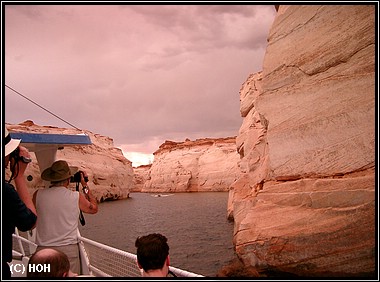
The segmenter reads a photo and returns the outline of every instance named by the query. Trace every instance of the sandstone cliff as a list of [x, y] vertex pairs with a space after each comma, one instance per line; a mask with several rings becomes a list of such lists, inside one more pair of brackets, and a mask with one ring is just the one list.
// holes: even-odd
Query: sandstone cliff
[[137, 167], [133, 167], [134, 175], [134, 186], [131, 192], [141, 192], [143, 189], [144, 185], [147, 180], [147, 179], [149, 176], [149, 171], [152, 165], [150, 164], [148, 165], [142, 165]]
[[[133, 186], [133, 171], [131, 162], [124, 157], [121, 150], [113, 146], [113, 139], [84, 130], [83, 132], [75, 129], [70, 129], [36, 125], [31, 121], [27, 121], [17, 125], [5, 124], [10, 132], [24, 132], [39, 133], [62, 134], [73, 134], [86, 133], [92, 141], [92, 145], [80, 146], [69, 146], [57, 151], [56, 160], [61, 159], [65, 160], [72, 166], [76, 166], [88, 173], [89, 177], [89, 186], [95, 196], [99, 202], [118, 199], [127, 198]], [[33, 193], [36, 189], [45, 187], [40, 177], [41, 172], [37, 164], [37, 160], [35, 154], [31, 152], [32, 162], [28, 167], [25, 174], [33, 176], [33, 180], [29, 182], [30, 192]], [[75, 188], [74, 184], [70, 185]]]
[[242, 176], [231, 186], [228, 211], [229, 217], [235, 219], [234, 240], [237, 254], [245, 264], [264, 270], [283, 271], [306, 277], [343, 277], [372, 276], [375, 272], [375, 62], [375, 6], [350, 5], [346, 6], [295, 5], [291, 6], [281, 6], [270, 31], [262, 72], [251, 75], [241, 88], [241, 114], [244, 119], [236, 140], [237, 147], [241, 158], [240, 165]]
[[154, 154], [154, 160], [141, 192], [194, 192], [217, 191], [228, 191], [229, 186], [237, 179], [240, 172], [238, 165], [239, 156], [236, 150], [235, 137], [226, 137], [228, 138], [211, 139], [213, 138], [198, 139], [194, 141], [177, 142], [165, 141]]

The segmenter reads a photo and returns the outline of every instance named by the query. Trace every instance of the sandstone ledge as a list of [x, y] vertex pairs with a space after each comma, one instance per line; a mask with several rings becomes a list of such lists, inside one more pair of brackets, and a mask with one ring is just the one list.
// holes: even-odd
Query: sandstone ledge
[[[61, 128], [49, 126], [40, 126], [35, 124], [31, 121], [26, 121], [17, 125], [9, 124], [5, 124], [10, 132], [24, 132], [39, 133], [62, 134], [74, 134], [85, 133], [90, 136], [93, 145], [79, 146], [69, 146], [57, 151], [56, 159], [62, 159], [67, 161], [70, 165], [79, 167], [79, 169], [86, 170], [89, 176], [89, 186], [98, 202], [128, 198], [130, 191], [133, 187], [133, 169], [130, 161], [124, 157], [120, 149], [113, 146], [113, 141], [111, 138], [90, 132], [86, 130], [81, 131], [74, 129]], [[31, 175], [34, 179], [28, 183], [31, 193], [40, 188], [44, 188], [44, 184], [40, 177], [41, 172], [37, 164], [37, 160], [35, 154], [31, 152], [32, 163], [28, 165], [25, 175]], [[75, 184], [70, 185], [75, 189]]]

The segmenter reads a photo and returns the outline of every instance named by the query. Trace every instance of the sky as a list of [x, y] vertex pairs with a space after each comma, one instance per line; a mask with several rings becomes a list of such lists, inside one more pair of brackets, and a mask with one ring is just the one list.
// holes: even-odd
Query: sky
[[240, 114], [240, 88], [251, 73], [261, 71], [269, 32], [276, 12], [273, 5], [190, 5], [185, 3], [173, 5], [132, 5], [125, 2], [118, 5], [69, 5], [57, 2], [52, 5], [16, 5], [13, 1], [1, 7], [5, 20], [2, 29], [3, 42], [2, 53], [5, 59], [3, 66], [5, 93], [2, 97], [5, 107], [5, 122], [15, 124], [28, 120], [42, 126], [53, 126], [67, 128], [75, 127], [112, 138], [115, 146], [121, 149], [134, 166], [151, 163], [153, 159], [153, 154], [165, 140], [180, 142], [202, 138], [223, 138], [237, 135], [243, 120]]

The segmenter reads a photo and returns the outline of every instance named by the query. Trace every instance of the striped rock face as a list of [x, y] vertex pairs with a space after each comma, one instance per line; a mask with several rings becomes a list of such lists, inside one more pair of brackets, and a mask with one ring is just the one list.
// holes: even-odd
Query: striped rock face
[[240, 158], [236, 150], [236, 137], [228, 137], [226, 138], [210, 138], [198, 139], [194, 141], [188, 140], [184, 142], [176, 142], [168, 141], [161, 145], [159, 149], [154, 154], [154, 160], [142, 189], [143, 192], [195, 192], [228, 191], [231, 184], [238, 179], [240, 172], [238, 165]]
[[244, 119], [236, 143], [241, 159], [242, 176], [231, 186], [228, 212], [235, 221], [234, 242], [238, 255], [246, 265], [255, 266], [264, 270], [283, 271], [302, 276], [317, 277], [367, 277], [374, 275], [375, 267], [375, 62], [375, 6], [346, 6], [294, 5], [279, 7], [277, 15], [270, 31], [262, 72], [250, 76], [241, 89], [241, 114]]

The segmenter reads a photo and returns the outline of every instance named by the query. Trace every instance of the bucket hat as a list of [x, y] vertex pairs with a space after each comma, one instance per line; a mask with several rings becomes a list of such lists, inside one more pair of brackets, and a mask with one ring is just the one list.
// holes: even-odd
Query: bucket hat
[[15, 139], [11, 138], [11, 137], [6, 127], [5, 128], [5, 135], [4, 139], [5, 149], [5, 156], [7, 156], [16, 149], [19, 145], [21, 141], [20, 139]]
[[46, 169], [42, 172], [41, 177], [43, 180], [56, 182], [57, 181], [62, 181], [69, 178], [75, 174], [78, 170], [78, 167], [69, 167], [68, 163], [66, 161], [62, 160], [58, 160], [53, 163], [50, 167]]

